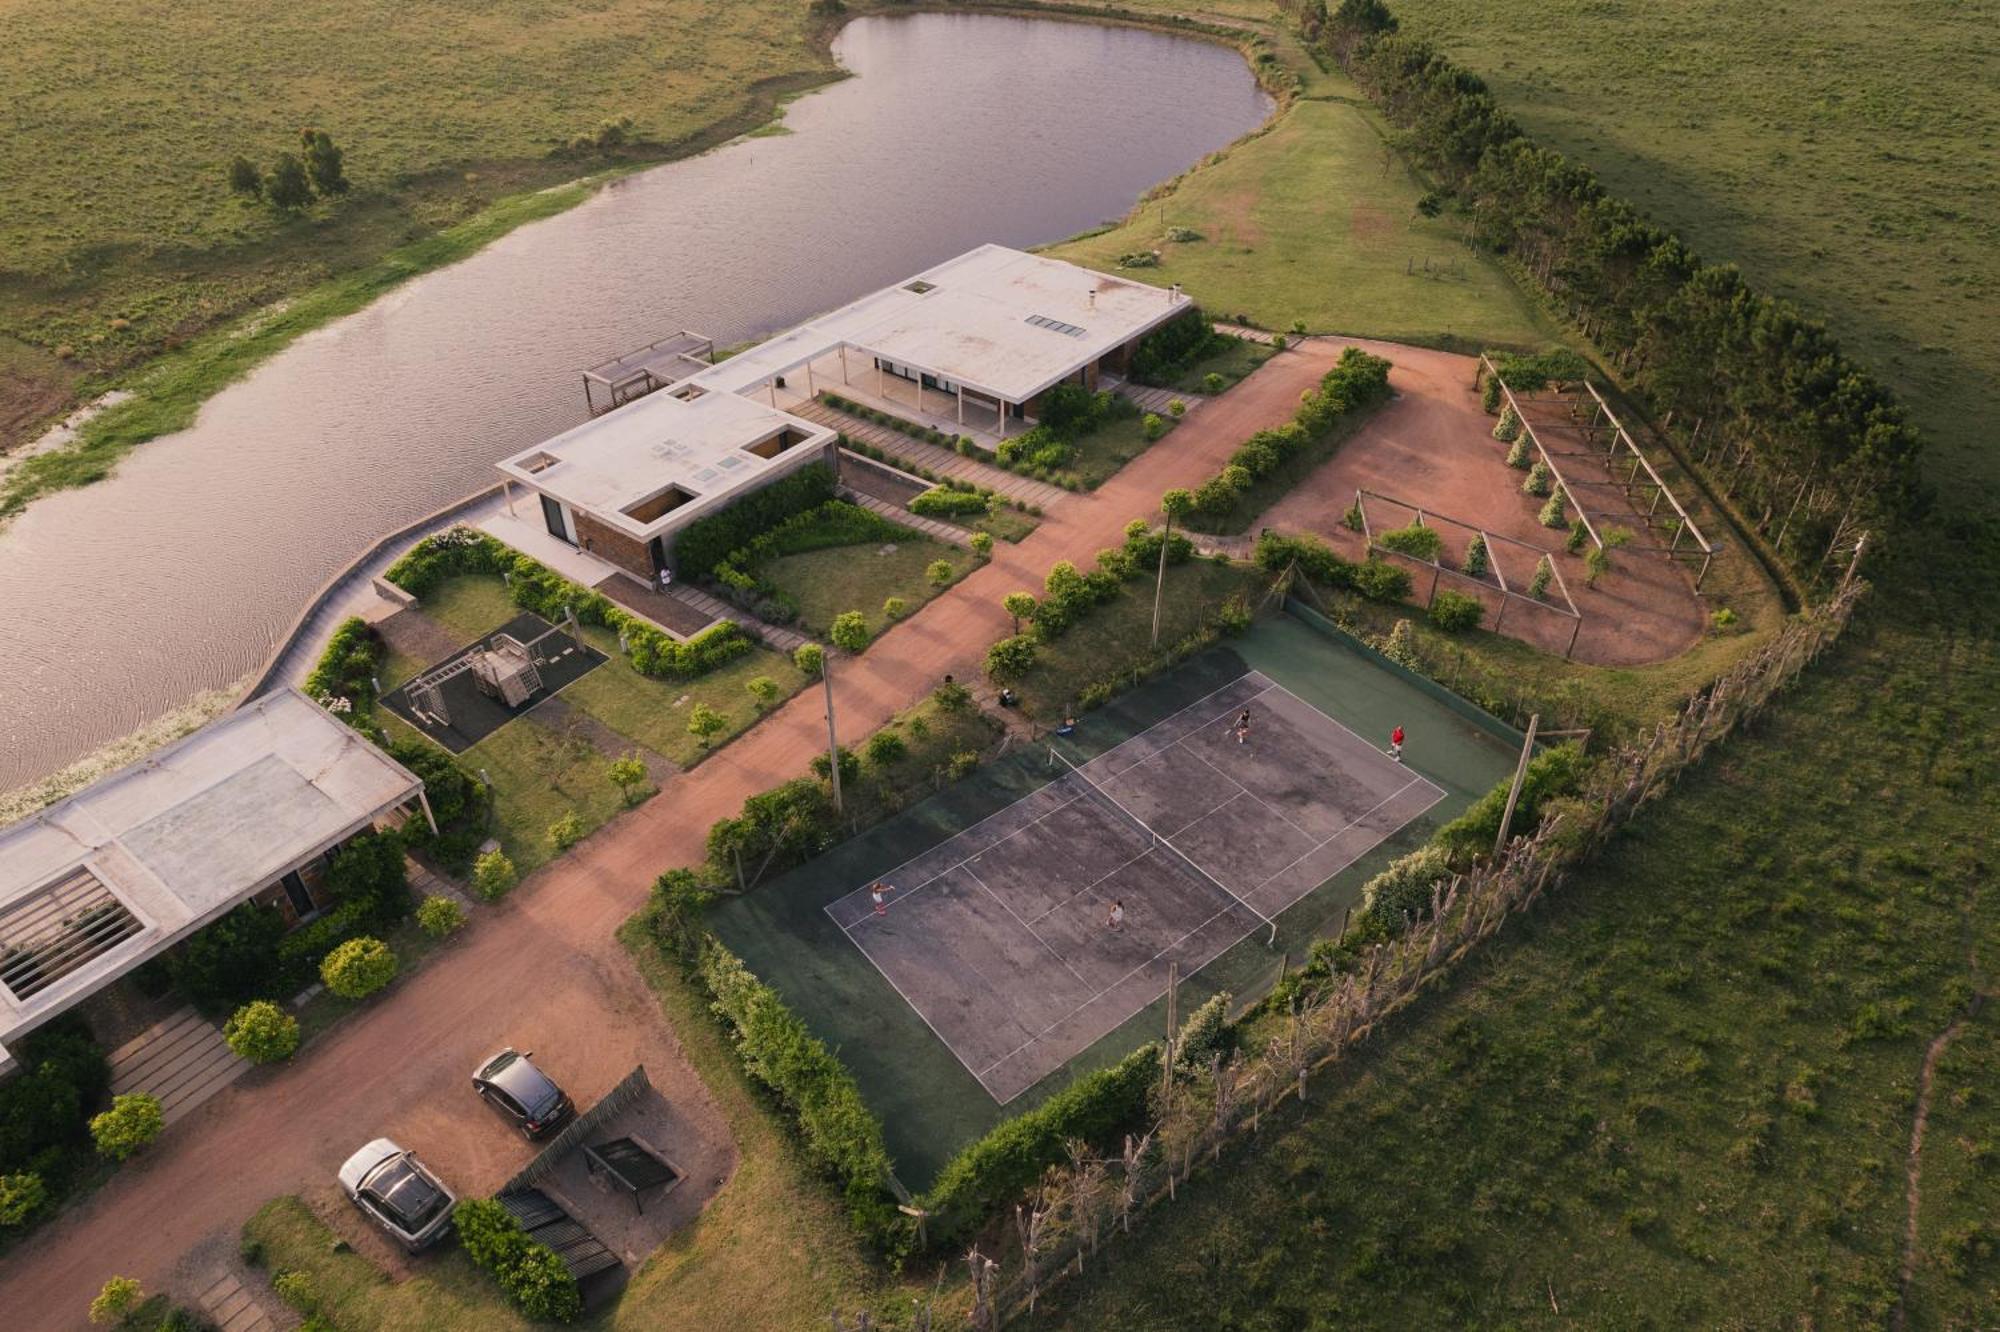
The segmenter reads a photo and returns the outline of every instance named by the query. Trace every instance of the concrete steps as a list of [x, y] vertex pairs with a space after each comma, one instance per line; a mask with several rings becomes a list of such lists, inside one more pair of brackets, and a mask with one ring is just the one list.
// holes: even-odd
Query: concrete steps
[[113, 1095], [142, 1091], [159, 1098], [166, 1125], [172, 1124], [244, 1074], [252, 1066], [229, 1050], [219, 1028], [188, 1007], [181, 1009], [113, 1051], [109, 1059]]
[[197, 1300], [207, 1317], [223, 1332], [276, 1332], [276, 1324], [261, 1306], [253, 1293], [243, 1285], [234, 1273], [222, 1272], [199, 1293]]

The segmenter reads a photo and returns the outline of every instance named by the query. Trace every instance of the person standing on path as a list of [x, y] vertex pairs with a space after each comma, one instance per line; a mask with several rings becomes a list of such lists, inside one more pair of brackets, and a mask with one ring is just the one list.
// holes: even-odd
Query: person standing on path
[[1405, 735], [1403, 728], [1399, 723], [1392, 731], [1388, 753], [1391, 758], [1398, 763], [1402, 762], [1402, 751]]
[[672, 582], [672, 573], [670, 569], [663, 565], [658, 572], [659, 591], [663, 594], [668, 593]]
[[1124, 915], [1122, 900], [1114, 900], [1110, 909], [1107, 921], [1107, 928], [1114, 931], [1122, 930]]
[[886, 917], [886, 896], [887, 886], [882, 881], [877, 881], [871, 885], [870, 893], [874, 915], [878, 917]]
[[1245, 743], [1250, 730], [1250, 710], [1246, 708], [1238, 716], [1233, 728], [1235, 736], [1239, 745]]

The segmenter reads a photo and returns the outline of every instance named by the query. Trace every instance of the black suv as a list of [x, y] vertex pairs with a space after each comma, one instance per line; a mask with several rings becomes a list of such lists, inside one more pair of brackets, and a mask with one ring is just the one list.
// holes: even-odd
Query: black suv
[[475, 1091], [510, 1120], [530, 1140], [542, 1138], [562, 1127], [574, 1114], [573, 1102], [551, 1079], [530, 1062], [531, 1052], [521, 1053], [509, 1047], [483, 1062], [471, 1078]]

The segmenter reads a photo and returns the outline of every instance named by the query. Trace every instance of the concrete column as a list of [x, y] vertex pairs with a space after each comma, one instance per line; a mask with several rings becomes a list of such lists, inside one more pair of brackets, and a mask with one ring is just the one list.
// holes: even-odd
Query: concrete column
[[920, 418], [924, 410], [922, 377], [923, 373], [920, 368], [915, 382], [916, 392], [916, 413]]
[[812, 372], [812, 364], [809, 358], [805, 365], [808, 388], [807, 399], [810, 400], [816, 397]]
[[957, 418], [958, 424], [962, 427], [964, 424], [964, 391], [961, 384], [957, 392]]
[[511, 486], [511, 480], [503, 479], [503, 492], [505, 499], [505, 504], [510, 517], [515, 516], [513, 497]]
[[875, 365], [876, 371], [878, 400], [887, 401], [884, 389], [884, 372], [878, 356]]
[[839, 348], [843, 386], [850, 385], [847, 354], [848, 349], [844, 343]]

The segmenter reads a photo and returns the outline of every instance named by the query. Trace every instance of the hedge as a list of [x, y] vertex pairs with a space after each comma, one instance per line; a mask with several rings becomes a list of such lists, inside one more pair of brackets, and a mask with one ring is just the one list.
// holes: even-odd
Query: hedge
[[570, 1322], [582, 1313], [582, 1301], [577, 1281], [555, 1250], [529, 1236], [514, 1216], [494, 1200], [471, 1199], [456, 1205], [452, 1221], [467, 1257], [490, 1273], [518, 1308], [532, 1319]]
[[87, 1123], [107, 1094], [112, 1076], [104, 1052], [92, 1039], [87, 1025], [78, 1017], [65, 1015], [15, 1043], [12, 1051], [20, 1069], [0, 1084], [0, 1176], [38, 1175], [49, 1193], [59, 1199], [96, 1161]]
[[1259, 535], [1253, 551], [1253, 560], [1268, 572], [1281, 572], [1294, 564], [1314, 583], [1324, 588], [1354, 592], [1368, 599], [1391, 603], [1406, 600], [1413, 589], [1410, 573], [1400, 567], [1372, 558], [1359, 564], [1345, 559], [1312, 536], [1287, 536], [1268, 530]]
[[343, 697], [356, 707], [367, 708], [375, 702], [374, 680], [384, 653], [379, 631], [358, 616], [350, 616], [337, 626], [319, 660], [304, 682], [303, 692], [315, 700]]
[[932, 1249], [949, 1251], [1035, 1184], [1047, 1167], [1065, 1159], [1067, 1141], [1079, 1138], [1100, 1150], [1110, 1150], [1121, 1134], [1144, 1123], [1149, 1090], [1161, 1072], [1160, 1046], [1148, 1043], [1113, 1066], [1084, 1077], [1034, 1109], [1004, 1121], [951, 1159], [920, 1203], [929, 1213], [927, 1237]]
[[854, 1231], [886, 1250], [894, 1246], [904, 1228], [887, 1185], [893, 1173], [880, 1125], [847, 1068], [766, 983], [713, 935], [701, 939], [694, 974], [711, 998], [711, 1010], [726, 1023], [745, 1071], [773, 1093], [794, 1122], [808, 1158], [840, 1184]]
[[985, 515], [991, 511], [992, 500], [979, 492], [941, 486], [921, 493], [912, 499], [907, 506], [910, 512], [924, 516], [945, 517]]
[[1198, 308], [1191, 308], [1142, 338], [1134, 349], [1130, 367], [1130, 377], [1134, 382], [1159, 387], [1168, 386], [1196, 362], [1227, 347], [1234, 340], [1217, 332]]
[[824, 465], [814, 464], [753, 493], [724, 510], [689, 524], [676, 539], [673, 559], [681, 576], [691, 578], [707, 577], [734, 552], [764, 532], [797, 515], [833, 500], [835, 491], [833, 472]]
[[[514, 604], [557, 624], [568, 608], [581, 623], [614, 629], [627, 644], [633, 667], [645, 676], [691, 681], [749, 653], [757, 645], [741, 626], [725, 619], [685, 641], [676, 640], [595, 592], [583, 588], [491, 537], [467, 528], [455, 528], [422, 541], [387, 570], [384, 578], [421, 599], [453, 576], [506, 574]], [[740, 506], [690, 525], [689, 531], [735, 513]], [[745, 504], [786, 486], [781, 482], [755, 494]]]
[[[1577, 789], [1586, 766], [1585, 754], [1573, 741], [1537, 753], [1528, 765], [1512, 825], [1514, 832], [1533, 830], [1547, 801]], [[1474, 856], [1491, 854], [1513, 778], [1509, 775], [1435, 835], [1434, 842], [1445, 849], [1457, 864]]]

